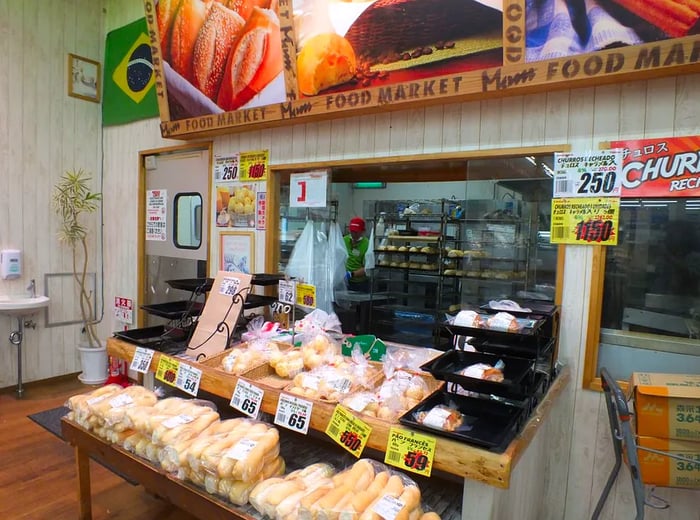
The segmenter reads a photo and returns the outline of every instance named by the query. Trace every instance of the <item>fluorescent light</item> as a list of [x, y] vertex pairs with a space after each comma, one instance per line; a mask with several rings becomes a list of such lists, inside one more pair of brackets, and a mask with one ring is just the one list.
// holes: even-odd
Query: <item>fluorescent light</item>
[[386, 182], [356, 182], [352, 184], [354, 189], [381, 189], [386, 188]]

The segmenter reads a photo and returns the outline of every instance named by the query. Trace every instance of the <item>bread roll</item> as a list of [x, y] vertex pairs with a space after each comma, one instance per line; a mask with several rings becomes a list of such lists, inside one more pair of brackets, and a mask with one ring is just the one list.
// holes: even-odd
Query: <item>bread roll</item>
[[313, 96], [326, 89], [346, 82], [352, 79], [356, 73], [357, 62], [354, 50], [348, 41], [343, 37], [334, 33], [322, 33], [309, 38], [305, 43], [297, 57], [297, 76], [299, 89], [303, 95]]
[[225, 7], [220, 3], [214, 2], [211, 6], [197, 38], [193, 53], [193, 85], [211, 99], [216, 100], [223, 75], [226, 61], [236, 37], [245, 25], [245, 21], [238, 13]]
[[182, 0], [174, 19], [171, 31], [170, 48], [170, 66], [189, 82], [193, 83], [193, 60], [195, 44], [206, 17], [207, 11], [207, 4], [201, 0]]
[[159, 0], [156, 6], [156, 15], [160, 46], [162, 59], [169, 62], [170, 60], [170, 45], [172, 26], [176, 13], [182, 0]]

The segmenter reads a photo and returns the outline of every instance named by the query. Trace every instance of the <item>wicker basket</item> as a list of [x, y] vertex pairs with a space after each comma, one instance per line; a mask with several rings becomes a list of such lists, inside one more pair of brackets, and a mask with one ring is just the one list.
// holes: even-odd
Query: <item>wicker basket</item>
[[[382, 363], [370, 361], [369, 364], [373, 369], [367, 379], [367, 388], [375, 388], [380, 384], [384, 377], [382, 367]], [[312, 399], [314, 398], [304, 397], [306, 399], [316, 400], [316, 401], [334, 404], [339, 401], [322, 398]], [[348, 392], [348, 394], [365, 390], [367, 389], [358, 385], [353, 385]], [[288, 383], [283, 390], [290, 393], [291, 389], [295, 387], [294, 383], [288, 381]]]
[[283, 378], [278, 375], [273, 367], [268, 363], [264, 363], [242, 374], [241, 377], [257, 385], [273, 388], [278, 390], [282, 390], [292, 383], [290, 379]]
[[[222, 360], [234, 350], [243, 350], [247, 349], [247, 343], [241, 343], [233, 348], [225, 350], [200, 362], [202, 364], [216, 369], [228, 374], [239, 375], [245, 377], [248, 372], [267, 364], [267, 362], [262, 362], [258, 365], [251, 367], [247, 370], [237, 374], [231, 372], [227, 372], [222, 366]], [[281, 352], [285, 352], [293, 347], [287, 343], [272, 340], [270, 343], [275, 343]]]

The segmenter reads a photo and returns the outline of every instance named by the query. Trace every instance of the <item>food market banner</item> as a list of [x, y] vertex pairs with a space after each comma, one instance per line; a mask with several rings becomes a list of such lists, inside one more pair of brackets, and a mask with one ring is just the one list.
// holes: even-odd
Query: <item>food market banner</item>
[[610, 146], [623, 149], [622, 189], [621, 194], [622, 198], [676, 197], [700, 197], [700, 136], [658, 138], [612, 142]]
[[357, 0], [144, 0], [149, 32], [164, 137], [191, 138], [259, 127], [409, 107], [437, 101], [443, 103], [600, 83], [691, 72], [700, 70], [700, 37], [698, 29], [700, 10], [675, 0], [652, 1], [622, 0], [570, 2], [559, 0]]

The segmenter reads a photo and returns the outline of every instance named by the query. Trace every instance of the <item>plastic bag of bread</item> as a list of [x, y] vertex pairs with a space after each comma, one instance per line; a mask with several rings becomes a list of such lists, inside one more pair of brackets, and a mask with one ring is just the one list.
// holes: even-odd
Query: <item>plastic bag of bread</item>
[[277, 323], [265, 322], [263, 317], [259, 316], [250, 321], [247, 327], [247, 332], [243, 334], [242, 338], [245, 342], [245, 348], [241, 347], [235, 347], [222, 359], [221, 364], [222, 368], [227, 372], [237, 374], [241, 374], [269, 360], [271, 356], [278, 354], [280, 350], [278, 344], [270, 339], [277, 335], [277, 330], [279, 326]]
[[379, 406], [379, 399], [377, 394], [372, 391], [361, 391], [352, 393], [342, 398], [341, 403], [342, 405], [355, 412], [360, 413], [374, 417], [376, 417]]
[[126, 417], [126, 410], [131, 407], [136, 406], [152, 406], [159, 400], [155, 392], [138, 385], [133, 385], [126, 388], [105, 400], [93, 405], [89, 405], [94, 414], [102, 417], [106, 426], [116, 432], [126, 431], [129, 427]]
[[517, 332], [520, 330], [520, 326], [515, 316], [505, 312], [499, 312], [489, 317], [486, 323], [486, 327], [490, 329], [509, 332]]
[[499, 360], [494, 366], [484, 363], [478, 363], [470, 365], [459, 371], [460, 374], [467, 377], [496, 382], [502, 382], [504, 379], [503, 370], [505, 367], [503, 360]]
[[162, 446], [172, 445], [197, 436], [215, 421], [219, 420], [219, 414], [206, 407], [194, 407], [190, 410], [187, 410], [177, 415], [170, 416], [153, 427], [152, 439], [153, 443]]
[[455, 316], [451, 324], [458, 326], [474, 328], [483, 328], [485, 324], [483, 319], [480, 314], [474, 311], [470, 310], [462, 310]]
[[[250, 493], [249, 502], [258, 512], [271, 518], [293, 518], [299, 511], [300, 506], [310, 497], [314, 498], [330, 489], [333, 485], [331, 478], [335, 471], [331, 465], [324, 463], [315, 463], [302, 469], [294, 471], [283, 477], [269, 478], [256, 485]], [[320, 494], [317, 490], [323, 490]]]
[[259, 476], [250, 481], [235, 480], [230, 478], [223, 478], [219, 480], [217, 494], [227, 499], [232, 503], [238, 505], [244, 505], [248, 503], [250, 494], [256, 485], [264, 480], [283, 475], [286, 467], [283, 459], [278, 456], [269, 463], [266, 464]]
[[456, 407], [440, 404], [427, 411], [419, 411], [414, 414], [414, 417], [417, 422], [426, 426], [446, 431], [454, 431], [464, 424], [464, 416]]
[[286, 379], [291, 379], [293, 378], [304, 370], [304, 366], [303, 355], [301, 350], [296, 349], [282, 352], [274, 353], [270, 356], [269, 363], [279, 377]]
[[121, 386], [117, 384], [111, 384], [99, 388], [88, 393], [75, 395], [69, 398], [65, 404], [71, 411], [69, 418], [88, 430], [101, 423], [101, 420], [93, 416], [90, 406], [105, 400], [122, 390]]
[[301, 350], [305, 369], [312, 370], [322, 365], [338, 363], [342, 357], [340, 345], [324, 333], [319, 333], [314, 335], [304, 334], [302, 342]]
[[428, 386], [421, 376], [399, 370], [394, 372], [391, 377], [385, 379], [377, 390], [377, 394], [379, 402], [379, 407], [377, 411], [377, 417], [384, 420], [394, 421], [405, 412], [415, 406], [428, 395], [429, 391]]

